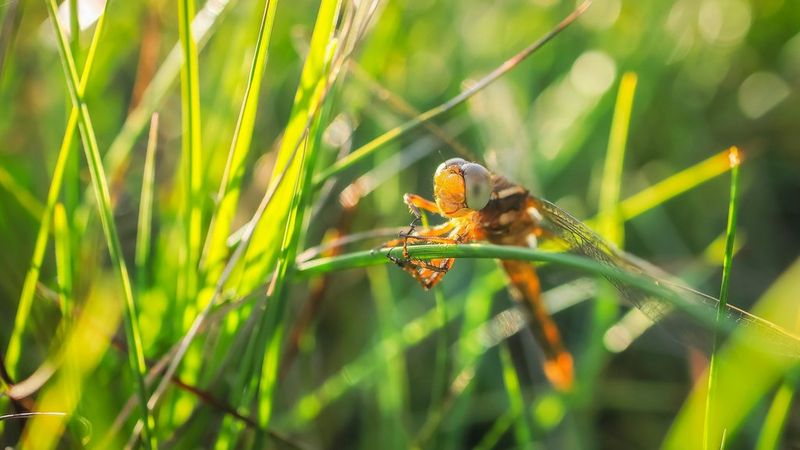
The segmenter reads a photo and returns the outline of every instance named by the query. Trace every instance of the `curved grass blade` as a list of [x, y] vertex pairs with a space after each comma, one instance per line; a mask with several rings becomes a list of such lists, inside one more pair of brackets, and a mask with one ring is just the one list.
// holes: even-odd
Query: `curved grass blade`
[[[457, 245], [415, 245], [407, 247], [408, 257], [416, 259], [453, 258], [484, 258], [522, 260], [557, 264], [595, 275], [600, 275], [614, 282], [616, 287], [635, 291], [660, 301], [662, 307], [676, 308], [687, 314], [703, 326], [710, 329], [718, 328], [727, 333], [739, 326], [751, 329], [756, 343], [770, 346], [773, 352], [791, 357], [800, 357], [800, 338], [769, 321], [729, 305], [726, 309], [726, 319], [717, 324], [714, 313], [718, 300], [712, 297], [662, 278], [660, 273], [650, 274], [656, 269], [633, 256], [623, 253], [616, 253], [617, 261], [598, 260], [589, 257], [520, 247], [485, 244], [461, 244]], [[363, 267], [388, 262], [387, 254], [400, 259], [403, 248], [386, 248], [378, 250], [358, 252], [327, 258], [321, 258], [298, 264], [297, 274], [310, 275], [335, 270]]]
[[66, 38], [57, 17], [57, 7], [54, 0], [45, 0], [50, 18], [58, 38], [58, 47], [70, 97], [74, 107], [78, 109], [78, 125], [92, 179], [92, 183], [100, 213], [100, 217], [112, 263], [120, 281], [126, 309], [124, 318], [126, 337], [130, 346], [129, 363], [135, 380], [144, 422], [145, 444], [147, 448], [155, 448], [157, 444], [153, 432], [154, 422], [146, 407], [147, 394], [144, 379], [146, 369], [138, 323], [138, 316], [133, 297], [131, 282], [123, 256], [110, 203], [110, 196], [103, 166], [90, 116], [79, 87], [79, 79]]

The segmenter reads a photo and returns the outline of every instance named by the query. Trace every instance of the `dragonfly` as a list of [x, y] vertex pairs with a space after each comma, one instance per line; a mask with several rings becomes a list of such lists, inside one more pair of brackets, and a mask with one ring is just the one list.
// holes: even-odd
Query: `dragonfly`
[[[624, 252], [607, 242], [583, 223], [552, 203], [534, 196], [525, 188], [491, 172], [482, 165], [459, 158], [452, 158], [439, 165], [433, 176], [433, 201], [409, 192], [402, 198], [415, 217], [409, 230], [382, 246], [403, 248], [403, 257], [388, 257], [412, 276], [427, 290], [436, 286], [453, 266], [455, 258], [442, 258], [425, 261], [409, 257], [408, 246], [423, 243], [461, 244], [484, 241], [500, 245], [537, 247], [540, 241], [553, 242], [562, 248], [618, 270], [644, 277], [659, 286], [674, 291], [689, 304], [711, 312], [717, 309], [719, 300], [670, 280], [667, 275], [645, 261]], [[509, 280], [509, 291], [528, 317], [529, 327], [543, 354], [543, 372], [557, 390], [569, 391], [574, 385], [574, 365], [572, 356], [564, 344], [558, 327], [544, 306], [539, 278], [533, 265], [527, 261], [499, 260]], [[800, 338], [770, 322], [727, 303], [722, 316], [726, 324], [750, 327], [775, 352], [796, 358], [800, 357]], [[639, 309], [655, 323], [675, 310], [673, 304], [610, 277], [606, 277], [626, 301]], [[429, 227], [419, 227], [422, 211], [438, 214], [447, 220], [442, 225]]]

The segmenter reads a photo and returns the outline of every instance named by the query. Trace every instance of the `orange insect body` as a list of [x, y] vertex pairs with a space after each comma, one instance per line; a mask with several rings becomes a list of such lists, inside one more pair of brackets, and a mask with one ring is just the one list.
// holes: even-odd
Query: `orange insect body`
[[[522, 187], [514, 184], [502, 177], [490, 174], [483, 166], [456, 158], [441, 164], [434, 175], [434, 203], [414, 194], [405, 194], [404, 200], [418, 217], [420, 209], [438, 214], [450, 220], [440, 226], [418, 230], [414, 229], [401, 239], [388, 242], [386, 246], [406, 245], [410, 242], [434, 242], [458, 244], [476, 241], [487, 241], [503, 245], [534, 245], [542, 230], [538, 223], [539, 214], [536, 200]], [[532, 265], [518, 261], [501, 261], [511, 283], [509, 287], [513, 297], [527, 312], [531, 322], [531, 329], [545, 355], [544, 372], [556, 388], [569, 391], [574, 381], [572, 357], [563, 345], [557, 326], [545, 309], [541, 300], [539, 280]], [[413, 276], [427, 289], [435, 286], [452, 266], [454, 258], [444, 258], [424, 262], [407, 259], [395, 261]]]

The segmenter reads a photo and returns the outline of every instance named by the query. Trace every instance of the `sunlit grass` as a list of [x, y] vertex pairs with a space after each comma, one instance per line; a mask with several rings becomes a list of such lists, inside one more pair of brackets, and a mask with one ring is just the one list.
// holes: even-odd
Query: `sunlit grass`
[[[731, 267], [735, 250], [735, 240], [737, 225], [737, 214], [739, 202], [739, 176], [741, 161], [741, 156], [739, 150], [733, 146], [729, 151], [729, 160], [731, 168], [730, 194], [726, 232], [726, 241], [719, 301], [716, 313], [716, 321], [720, 320], [724, 313], [724, 309], [727, 304], [730, 285]], [[716, 392], [719, 374], [716, 367], [717, 363], [716, 356], [717, 350], [721, 344], [721, 338], [716, 332], [708, 369], [708, 387], [703, 434], [703, 445], [705, 449], [725, 447], [725, 424], [715, 424], [718, 415], [717, 410], [720, 406], [718, 401]], [[714, 434], [719, 430], [724, 430], [722, 435]]]
[[143, 417], [145, 442], [147, 448], [156, 447], [156, 439], [153, 433], [154, 422], [147, 410], [147, 395], [144, 379], [146, 370], [139, 328], [137, 308], [134, 301], [130, 277], [122, 253], [121, 245], [113, 216], [108, 185], [91, 119], [80, 88], [79, 76], [62, 28], [57, 19], [56, 5], [54, 0], [47, 1], [49, 16], [58, 37], [58, 47], [70, 97], [74, 108], [77, 109], [78, 127], [92, 177], [92, 183], [110, 256], [121, 286], [125, 307], [124, 326], [127, 339], [130, 344], [129, 363], [135, 382]]
[[[675, 45], [683, 16], [662, 5], [627, 4], [619, 11], [585, 3], [500, 4], [429, 2], [243, 0], [106, 2], [94, 23], [79, 15], [92, 13], [90, 1], [66, 0], [70, 13], [53, 22], [56, 4], [0, 3], [0, 121], [0, 231], [4, 248], [0, 263], [0, 314], [5, 319], [0, 369], [0, 442], [32, 448], [212, 447], [217, 448], [482, 448], [575, 446], [587, 442], [606, 447], [616, 435], [650, 448], [659, 445], [686, 386], [683, 357], [648, 334], [618, 358], [605, 351], [602, 334], [619, 314], [615, 300], [601, 318], [587, 301], [616, 294], [596, 289], [593, 280], [608, 278], [655, 296], [710, 328], [734, 328], [650, 278], [571, 254], [489, 245], [413, 246], [413, 258], [457, 257], [456, 267], [428, 294], [385, 258], [393, 249], [376, 249], [389, 230], [409, 222], [402, 191], [430, 195], [430, 177], [441, 160], [456, 156], [514, 170], [533, 195], [554, 199], [585, 221], [609, 240], [632, 247], [694, 281], [716, 270], [717, 260], [682, 261], [718, 235], [724, 209], [718, 176], [730, 170], [726, 153], [708, 157], [710, 150], [754, 137], [726, 102], [726, 114], [706, 121], [751, 70], [781, 71], [769, 65], [738, 68], [718, 81], [697, 69], [696, 57], [720, 75], [720, 49], [706, 33]], [[768, 359], [760, 376], [751, 376], [762, 357], [745, 354], [737, 370], [758, 385], [730, 403], [729, 348], [719, 347], [721, 415], [728, 439], [759, 437], [761, 449], [780, 445], [782, 427], [791, 426], [792, 380], [787, 359]], [[577, 361], [578, 393], [559, 393], [548, 386], [522, 316], [508, 299], [505, 276], [491, 259], [516, 258], [537, 264], [548, 291], [544, 297]], [[699, 393], [692, 395], [667, 439], [667, 447], [697, 439]], [[640, 407], [657, 404], [659, 421], [646, 424], [627, 408], [639, 399], [608, 397], [652, 392], [649, 383], [671, 387]], [[764, 426], [743, 428], [744, 418], [778, 380], [784, 381], [768, 413], [749, 419]], [[650, 252], [640, 244], [653, 234], [674, 245], [675, 254]], [[758, 51], [749, 40], [726, 43], [725, 58]], [[307, 257], [328, 235], [345, 237], [324, 256]], [[791, 270], [766, 297], [791, 297]], [[759, 230], [748, 230], [744, 257], [761, 247]], [[627, 195], [646, 170], [661, 180]], [[569, 142], [554, 143], [547, 133], [565, 125]], [[791, 312], [764, 315], [789, 330]], [[644, 46], [643, 25], [660, 46]], [[763, 123], [780, 124], [780, 105]], [[603, 419], [617, 414], [623, 419], [608, 430]], [[489, 118], [478, 113], [486, 101], [494, 103]], [[743, 176], [742, 193], [759, 184]], [[663, 382], [650, 378], [668, 363]], [[778, 273], [778, 256], [764, 272]], [[785, 43], [776, 37], [768, 42], [776, 49]]]

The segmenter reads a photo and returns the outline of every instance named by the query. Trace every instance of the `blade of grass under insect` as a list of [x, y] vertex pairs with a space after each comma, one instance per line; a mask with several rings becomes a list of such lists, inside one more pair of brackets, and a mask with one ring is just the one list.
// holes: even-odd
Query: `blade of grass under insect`
[[[745, 328], [734, 333], [724, 346], [717, 351], [715, 358], [719, 372], [732, 375], [717, 378], [715, 418], [712, 424], [725, 428], [725, 435], [734, 435], [748, 415], [774, 387], [777, 380], [796, 367], [796, 359], [775, 354], [753, 346], [752, 330]], [[797, 306], [797, 293], [800, 288], [800, 258], [785, 271], [758, 301], [753, 311], [759, 316], [790, 329], [796, 328]], [[663, 447], [669, 449], [702, 448], [704, 444], [704, 418], [708, 393], [708, 384], [704, 374], [695, 385], [694, 389], [686, 401], [665, 439]], [[719, 437], [724, 433], [721, 428], [710, 428], [709, 434]]]
[[[16, 374], [16, 367], [20, 355], [22, 334], [27, 323], [46, 249], [51, 223], [52, 212], [60, 194], [64, 175], [72, 148], [78, 121], [78, 108], [73, 105], [67, 124], [62, 141], [48, 192], [46, 203], [42, 212], [30, 264], [25, 276], [12, 332], [7, 349], [6, 364], [13, 378]], [[105, 25], [106, 14], [109, 2], [107, 2], [102, 13], [99, 17], [88, 53], [78, 89], [80, 96], [85, 91], [94, 61], [97, 47]]]
[[[741, 162], [739, 152], [735, 146], [728, 150], [731, 169], [730, 194], [726, 234], [726, 245], [723, 265], [719, 304], [716, 313], [716, 322], [720, 321], [724, 313], [724, 309], [727, 304], [731, 268], [734, 251], [738, 205], [739, 171]], [[723, 430], [725, 426], [723, 423], [714, 423], [716, 416], [716, 411], [719, 407], [716, 396], [718, 373], [716, 354], [721, 344], [721, 336], [715, 331], [713, 347], [708, 369], [708, 387], [706, 399], [703, 433], [703, 444], [705, 450], [721, 448], [723, 441], [723, 433], [718, 434], [718, 430]]]
[[39, 218], [42, 216], [44, 209], [44, 205], [23, 186], [7, 171], [5, 167], [0, 166], [0, 186], [10, 193], [23, 208], [34, 217]]
[[243, 99], [230, 148], [222, 181], [217, 196], [217, 203], [208, 232], [201, 263], [206, 276], [212, 280], [216, 279], [228, 254], [227, 241], [238, 203], [242, 180], [245, 169], [244, 163], [250, 149], [263, 75], [268, 59], [268, 52], [278, 0], [266, 0], [257, 37], [255, 54], [250, 69]]
[[[712, 329], [717, 327], [713, 314], [705, 306], [686, 298], [679, 292], [662, 286], [663, 279], [657, 281], [649, 276], [634, 273], [578, 255], [520, 247], [480, 243], [476, 244], [442, 245], [414, 245], [407, 248], [408, 255], [401, 256], [426, 260], [452, 257], [457, 258], [484, 258], [522, 260], [556, 264], [619, 281], [654, 297], [670, 303], [700, 322], [704, 326]], [[330, 271], [356, 268], [388, 262], [387, 254], [399, 258], [404, 250], [400, 248], [383, 248], [383, 249], [350, 253], [328, 258], [320, 258], [298, 264], [297, 274], [307, 276]], [[798, 338], [770, 324], [771, 332], [779, 333], [781, 337], [796, 345]], [[729, 331], [734, 324], [723, 321], [722, 328]]]
[[514, 68], [525, 59], [552, 39], [561, 31], [577, 19], [589, 6], [591, 2], [587, 0], [579, 5], [576, 9], [548, 33], [506, 61], [494, 70], [468, 88], [446, 102], [425, 112], [397, 127], [390, 130], [357, 149], [318, 174], [314, 180], [315, 189], [321, 187], [325, 181], [366, 158], [382, 147], [424, 123], [456, 107]]
[[50, 18], [56, 33], [59, 53], [64, 71], [70, 97], [74, 107], [78, 109], [78, 126], [90, 171], [101, 221], [109, 251], [111, 262], [120, 281], [126, 309], [124, 319], [126, 335], [129, 347], [129, 363], [135, 380], [144, 422], [145, 444], [147, 448], [156, 448], [156, 441], [152, 430], [154, 423], [146, 408], [147, 395], [144, 380], [146, 369], [138, 324], [138, 319], [129, 276], [124, 259], [112, 212], [108, 187], [94, 131], [88, 109], [79, 90], [79, 79], [63, 29], [58, 21], [55, 0], [45, 0]]
[[795, 383], [788, 381], [783, 382], [774, 397], [769, 409], [757, 441], [756, 450], [770, 450], [780, 448], [780, 439], [782, 431], [791, 408], [792, 401], [795, 393]]
[[[463, 301], [464, 305], [463, 318], [457, 341], [454, 345], [456, 352], [451, 352], [453, 361], [452, 372], [455, 374], [451, 380], [447, 392], [447, 397], [441, 411], [437, 414], [441, 419], [446, 415], [448, 423], [447, 427], [452, 431], [453, 436], [463, 436], [472, 404], [469, 395], [477, 364], [481, 361], [475, 357], [476, 349], [482, 348], [480, 344], [468, 338], [473, 332], [490, 319], [492, 306], [491, 298], [499, 291], [505, 288], [506, 280], [505, 274], [494, 264], [486, 270], [485, 275], [474, 279], [467, 290], [468, 294]], [[416, 441], [423, 444], [427, 441], [428, 437], [440, 426], [436, 424], [424, 424]], [[451, 448], [458, 448], [459, 442], [449, 442]], [[444, 411], [448, 404], [453, 405], [448, 412]], [[478, 354], [483, 357], [484, 352]]]
[[142, 184], [137, 225], [137, 235], [135, 253], [136, 284], [139, 295], [143, 292], [147, 284], [147, 269], [149, 265], [152, 227], [153, 198], [155, 183], [155, 154], [157, 146], [159, 122], [159, 117], [156, 112], [151, 118], [150, 129], [142, 177]]
[[195, 0], [180, 0], [178, 4], [178, 26], [183, 59], [181, 68], [182, 153], [181, 157], [182, 201], [180, 206], [183, 226], [184, 244], [182, 251], [183, 283], [178, 282], [183, 288], [181, 303], [186, 305], [190, 302], [196, 303], [197, 282], [197, 269], [202, 243], [201, 228], [203, 200], [202, 196], [203, 180], [201, 133], [201, 117], [199, 91], [199, 74], [197, 46], [191, 31], [191, 23], [195, 15]]
[[57, 280], [59, 301], [62, 315], [67, 321], [71, 320], [71, 314], [73, 305], [72, 298], [73, 275], [69, 226], [65, 210], [61, 203], [57, 203], [54, 210], [53, 221]]

